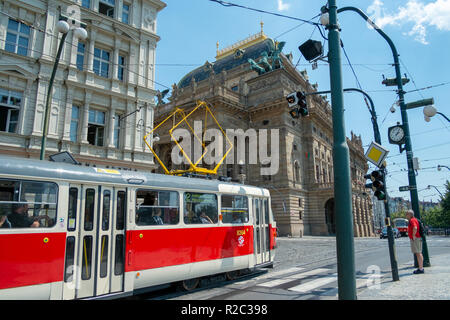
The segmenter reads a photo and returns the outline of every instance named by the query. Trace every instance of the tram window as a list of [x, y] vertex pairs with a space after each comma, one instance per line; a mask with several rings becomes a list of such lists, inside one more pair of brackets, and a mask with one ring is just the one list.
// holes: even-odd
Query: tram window
[[245, 223], [249, 221], [248, 200], [246, 196], [222, 195], [221, 198], [221, 205], [222, 223]]
[[68, 226], [67, 231], [72, 231], [76, 230], [76, 224], [77, 208], [78, 188], [70, 188], [69, 191], [69, 201], [68, 206], [69, 204], [68, 211]]
[[270, 220], [269, 222], [269, 204], [267, 199], [265, 199], [264, 202], [264, 208], [265, 218], [265, 222], [263, 223], [268, 224], [269, 224]]
[[218, 220], [218, 213], [217, 196], [214, 194], [199, 193], [195, 193], [186, 192], [184, 195], [184, 222], [187, 224], [216, 224]]
[[84, 230], [87, 231], [92, 231], [93, 229], [94, 218], [95, 202], [95, 190], [90, 188], [86, 190], [85, 206], [84, 221]]
[[109, 229], [110, 211], [111, 195], [110, 191], [106, 190], [105, 189], [103, 196], [103, 202], [102, 221], [102, 230], [105, 231]]
[[260, 223], [260, 201], [258, 199], [254, 199], [254, 205], [255, 209], [254, 207], [256, 218], [256, 224], [259, 225]]
[[115, 249], [115, 254], [114, 273], [115, 275], [119, 275], [123, 274], [124, 266], [124, 236], [122, 235], [116, 235], [116, 237], [115, 242], [116, 240]]
[[92, 256], [92, 236], [85, 236], [83, 239], [83, 243], [82, 268], [81, 272], [82, 272], [81, 276], [82, 280], [89, 280], [91, 277]]
[[75, 244], [75, 236], [71, 236], [67, 238], [66, 243], [66, 250], [65, 267], [64, 282], [73, 282], [74, 268]]
[[136, 194], [136, 225], [174, 225], [179, 223], [179, 197], [178, 192], [171, 191], [145, 190], [139, 189]]
[[54, 183], [35, 181], [5, 180], [0, 180], [0, 228], [18, 228], [41, 227], [53, 227], [56, 221], [57, 193], [57, 185]]
[[103, 235], [101, 239], [101, 249], [100, 268], [100, 277], [103, 278], [107, 276], [108, 268], [108, 244], [109, 238], [107, 235]]
[[124, 191], [118, 191], [117, 196], [116, 218], [116, 230], [123, 230], [124, 228], [125, 217], [126, 211], [126, 192]]

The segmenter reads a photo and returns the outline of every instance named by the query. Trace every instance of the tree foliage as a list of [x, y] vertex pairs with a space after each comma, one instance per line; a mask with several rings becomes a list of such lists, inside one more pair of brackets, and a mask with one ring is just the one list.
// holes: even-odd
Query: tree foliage
[[450, 227], [450, 183], [447, 179], [445, 186], [446, 186], [446, 191], [440, 202], [440, 206], [428, 210], [421, 213], [421, 218], [425, 225], [436, 228], [446, 228]]
[[446, 190], [445, 194], [441, 202], [442, 211], [442, 215], [441, 217], [443, 225], [447, 227], [450, 227], [450, 183], [447, 179], [445, 186]]

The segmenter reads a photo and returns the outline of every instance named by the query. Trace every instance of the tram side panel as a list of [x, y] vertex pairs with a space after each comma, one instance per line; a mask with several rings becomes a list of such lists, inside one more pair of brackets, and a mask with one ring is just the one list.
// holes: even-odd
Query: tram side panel
[[[43, 299], [60, 298], [64, 271], [64, 255], [66, 239], [64, 214], [64, 210], [61, 206], [61, 201], [57, 201], [59, 186], [55, 183], [44, 181], [36, 181], [14, 178], [16, 179], [0, 179], [1, 201], [0, 215], [7, 216], [0, 229], [0, 299]], [[23, 214], [24, 218], [17, 218], [12, 212]]]
[[[167, 283], [229, 271], [249, 268], [249, 258], [253, 253], [253, 227], [248, 224], [232, 225], [231, 223], [225, 224], [218, 222], [209, 225], [195, 224], [185, 224], [183, 220], [175, 225], [170, 226], [140, 226], [132, 223], [127, 231], [126, 266], [126, 274], [132, 274], [135, 279], [134, 290], [149, 286]], [[183, 207], [187, 203], [180, 201], [180, 212], [184, 212]], [[180, 191], [179, 198], [181, 199], [186, 195]]]
[[[244, 268], [248, 266], [248, 260], [246, 256], [252, 254], [253, 250], [252, 240], [253, 234], [251, 226], [219, 227], [213, 226], [206, 227], [140, 230], [129, 231], [127, 235], [128, 243], [126, 272], [136, 272], [140, 271], [145, 279], [144, 271], [176, 266], [182, 266], [177, 271], [185, 271], [177, 277], [171, 277], [168, 282], [176, 281], [202, 275], [229, 271], [240, 267]], [[196, 270], [195, 263], [210, 261], [209, 265], [203, 266], [206, 268], [203, 272]], [[159, 275], [154, 280], [150, 280], [150, 285], [158, 284], [164, 282]], [[213, 260], [223, 260], [215, 264]]]

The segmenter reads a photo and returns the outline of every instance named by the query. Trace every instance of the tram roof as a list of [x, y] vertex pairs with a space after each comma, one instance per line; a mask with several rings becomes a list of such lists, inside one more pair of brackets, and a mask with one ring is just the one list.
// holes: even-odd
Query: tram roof
[[44, 160], [22, 158], [5, 155], [0, 155], [0, 174], [3, 175], [29, 177], [48, 179], [57, 179], [73, 181], [80, 183], [87, 182], [101, 183], [124, 184], [138, 186], [148, 186], [164, 188], [186, 189], [193, 190], [204, 190], [218, 192], [269, 196], [269, 190], [259, 187], [221, 181], [196, 178], [173, 176], [161, 174], [120, 170], [90, 167], [59, 162], [55, 162]]

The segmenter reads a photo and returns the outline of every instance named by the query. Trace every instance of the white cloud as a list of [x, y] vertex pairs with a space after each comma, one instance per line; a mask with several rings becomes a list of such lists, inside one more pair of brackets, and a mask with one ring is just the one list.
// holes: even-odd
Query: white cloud
[[428, 44], [426, 39], [427, 33], [427, 29], [430, 27], [434, 27], [442, 31], [450, 31], [450, 0], [437, 0], [433, 2], [426, 3], [422, 0], [408, 0], [405, 6], [402, 6], [398, 8], [396, 13], [386, 13], [383, 2], [380, 0], [375, 0], [367, 9], [368, 14], [371, 15], [372, 20], [381, 28], [385, 26], [391, 25], [395, 26], [412, 25], [411, 29], [403, 34], [414, 36], [414, 39], [424, 44]]
[[281, 11], [288, 10], [290, 8], [290, 4], [283, 3], [283, 0], [277, 0], [278, 4], [278, 10]]

